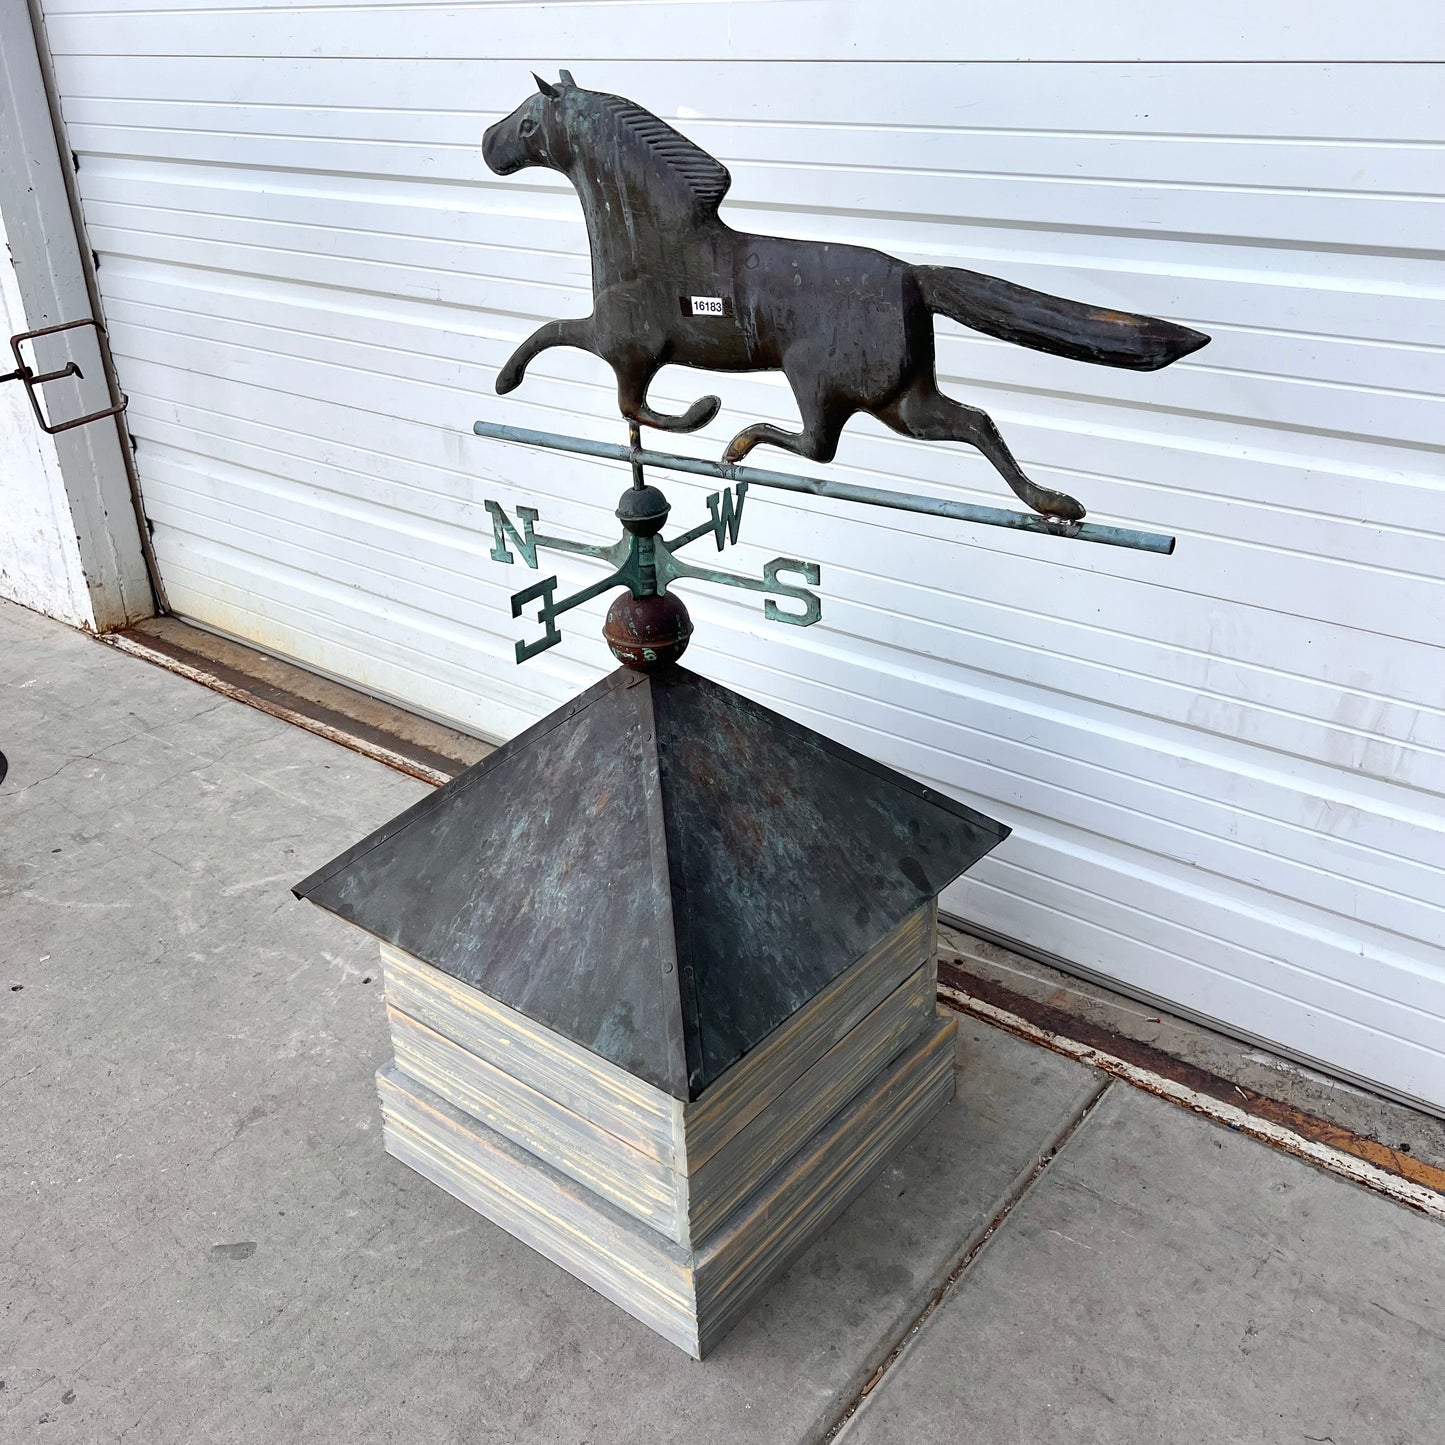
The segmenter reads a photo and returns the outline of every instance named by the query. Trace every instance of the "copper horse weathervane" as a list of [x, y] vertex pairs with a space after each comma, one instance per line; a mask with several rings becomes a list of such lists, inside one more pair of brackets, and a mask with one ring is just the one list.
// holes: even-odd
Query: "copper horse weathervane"
[[1023, 502], [1042, 514], [1077, 520], [1085, 511], [1075, 499], [1036, 485], [1022, 472], [990, 416], [941, 394], [936, 383], [933, 314], [944, 314], [985, 335], [1075, 360], [1148, 372], [1165, 366], [1207, 344], [1207, 335], [1169, 321], [1092, 307], [958, 267], [912, 265], [870, 248], [734, 231], [717, 213], [732, 181], [724, 165], [655, 116], [626, 99], [578, 87], [564, 70], [557, 85], [538, 79], [538, 92], [485, 133], [484, 160], [500, 176], [538, 165], [562, 172], [577, 190], [587, 224], [593, 272], [594, 312], [589, 318], [547, 322], [517, 349], [496, 378], [499, 394], [515, 389], [535, 355], [554, 346], [574, 346], [600, 356], [616, 373], [621, 413], [631, 421], [669, 431], [692, 431], [710, 422], [721, 405], [717, 396], [703, 396], [679, 416], [660, 415], [646, 404], [647, 385], [667, 363], [727, 372], [782, 370], [795, 396], [804, 427], [794, 434], [764, 422], [745, 427], [729, 442], [723, 460], [736, 463], [763, 442], [822, 463], [833, 460], [844, 424], [855, 411], [866, 411], [907, 437], [970, 443], [984, 454]]
[[[1148, 372], [1164, 367], [1208, 343], [1207, 335], [1174, 322], [1086, 305], [961, 268], [911, 264], [866, 247], [747, 233], [733, 229], [717, 214], [732, 182], [725, 165], [629, 99], [578, 87], [565, 69], [555, 85], [536, 77], [537, 91], [483, 136], [484, 161], [499, 176], [542, 165], [566, 176], [578, 193], [588, 232], [594, 296], [590, 317], [548, 321], [518, 346], [496, 376], [498, 393], [515, 390], [535, 356], [557, 345], [581, 348], [608, 362], [616, 377], [620, 411], [630, 425], [628, 448], [480, 421], [473, 430], [481, 436], [631, 462], [634, 486], [617, 513], [627, 535], [614, 545], [591, 545], [533, 532], [536, 511], [518, 508], [521, 530], [490, 500], [496, 561], [513, 562], [509, 541], [534, 568], [539, 545], [610, 561], [610, 577], [558, 601], [554, 576], [514, 595], [513, 616], [532, 601], [546, 630], [540, 642], [516, 645], [519, 662], [560, 640], [556, 616], [614, 586], [628, 588], [609, 613], [607, 635], [615, 654], [635, 666], [664, 664], [679, 655], [690, 631], [684, 608], [667, 594], [670, 581], [689, 578], [791, 598], [802, 610], [765, 606], [768, 618], [808, 626], [822, 615], [816, 596], [781, 573], [817, 585], [818, 565], [784, 557], [768, 562], [761, 580], [683, 563], [673, 553], [709, 533], [720, 550], [737, 539], [745, 492], [761, 486], [1154, 552], [1172, 551], [1172, 537], [1083, 522], [1085, 508], [1071, 496], [1037, 485], [1023, 472], [988, 413], [945, 396], [937, 386], [933, 315], [945, 315], [987, 336], [1075, 360]], [[861, 410], [912, 439], [965, 442], [980, 450], [1032, 513], [1022, 513], [737, 465], [757, 446], [768, 443], [819, 463], [833, 460], [847, 419]], [[669, 363], [722, 372], [783, 371], [803, 420], [798, 433], [756, 421], [735, 434], [718, 463], [642, 450], [638, 427], [694, 432], [717, 416], [719, 397], [704, 395], [676, 416], [652, 409], [646, 397], [655, 374]], [[665, 540], [666, 498], [643, 481], [644, 464], [715, 477], [735, 485], [708, 498], [712, 522]]]

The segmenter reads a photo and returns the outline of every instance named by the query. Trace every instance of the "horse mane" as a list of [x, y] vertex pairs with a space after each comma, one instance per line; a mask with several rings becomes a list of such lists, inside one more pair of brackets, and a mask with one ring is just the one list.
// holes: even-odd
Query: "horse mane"
[[620, 126], [640, 139], [669, 166], [686, 185], [697, 200], [716, 209], [722, 201], [731, 184], [730, 174], [723, 164], [656, 116], [635, 103], [620, 97], [594, 92]]

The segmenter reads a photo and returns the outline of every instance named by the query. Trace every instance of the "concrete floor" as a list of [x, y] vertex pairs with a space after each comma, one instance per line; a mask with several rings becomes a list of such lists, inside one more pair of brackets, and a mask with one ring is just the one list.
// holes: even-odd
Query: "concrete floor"
[[0, 747], [10, 759], [0, 815], [0, 1441], [269, 1442], [786, 1442], [820, 1440], [873, 1382], [839, 1439], [1116, 1442], [1439, 1442], [1445, 1410], [1445, 1229], [1429, 1219], [968, 1019], [961, 1030], [958, 1098], [704, 1364], [693, 1364], [591, 1292], [382, 1153], [371, 1074], [387, 1054], [375, 951], [365, 938], [289, 897], [288, 885], [425, 792], [425, 785], [20, 610], [0, 606]]

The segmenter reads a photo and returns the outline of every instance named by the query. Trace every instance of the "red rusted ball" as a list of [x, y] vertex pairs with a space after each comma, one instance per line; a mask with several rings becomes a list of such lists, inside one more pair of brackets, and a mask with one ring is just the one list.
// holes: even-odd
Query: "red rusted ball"
[[644, 672], [657, 670], [677, 661], [686, 649], [693, 630], [691, 618], [684, 604], [673, 593], [636, 598], [624, 590], [609, 607], [602, 632], [613, 655], [625, 665]]

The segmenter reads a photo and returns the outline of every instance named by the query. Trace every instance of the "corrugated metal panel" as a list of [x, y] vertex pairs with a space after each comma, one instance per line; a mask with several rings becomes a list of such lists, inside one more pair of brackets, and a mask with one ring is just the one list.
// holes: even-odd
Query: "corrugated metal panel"
[[[482, 496], [537, 504], [547, 527], [594, 537], [615, 532], [616, 467], [502, 448], [467, 435], [475, 416], [621, 439], [609, 375], [595, 358], [554, 350], [507, 401], [490, 394], [496, 366], [538, 320], [590, 309], [581, 212], [560, 179], [533, 171], [498, 182], [477, 151], [482, 127], [525, 97], [532, 67], [637, 98], [727, 161], [735, 182], [723, 216], [744, 227], [873, 244], [918, 261], [957, 263], [1079, 298], [1169, 317], [1213, 334], [1208, 350], [1157, 376], [1104, 371], [1006, 347], [940, 321], [940, 373], [949, 390], [991, 410], [1035, 479], [1081, 496], [1096, 518], [1178, 533], [1178, 554], [1164, 559], [753, 494], [739, 566], [785, 551], [823, 564], [824, 623], [804, 633], [767, 625], [752, 602], [692, 587], [697, 667], [1013, 823], [1015, 835], [948, 904], [991, 928], [1400, 1092], [1444, 1106], [1445, 544], [1445, 294], [1439, 264], [1445, 169], [1445, 66], [1445, 43], [1440, 16], [1415, 3], [1189, 6], [1036, 1], [1003, 7], [847, 3], [209, 6], [46, 0], [58, 77], [166, 585], [189, 616], [494, 735], [510, 735], [595, 678], [608, 663], [586, 608], [564, 646], [517, 670], [506, 596], [525, 579], [492, 563]], [[831, 474], [995, 503], [1009, 500], [988, 464], [965, 449], [908, 443], [856, 420]], [[710, 455], [747, 419], [796, 420], [776, 379], [723, 378], [725, 412], [690, 446]], [[662, 402], [691, 402], [699, 379], [666, 372], [653, 391]], [[701, 515], [705, 485], [674, 482], [675, 516]], [[596, 575], [564, 558], [564, 578]]]

